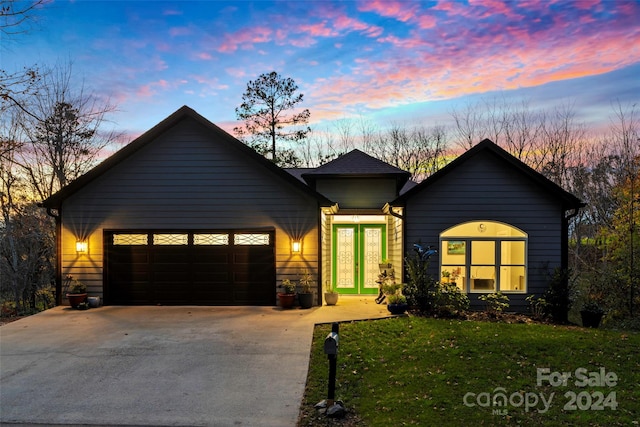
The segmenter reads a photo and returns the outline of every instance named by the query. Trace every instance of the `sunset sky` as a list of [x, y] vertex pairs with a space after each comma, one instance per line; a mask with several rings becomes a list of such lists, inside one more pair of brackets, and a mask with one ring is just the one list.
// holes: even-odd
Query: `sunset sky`
[[304, 107], [311, 109], [312, 127], [330, 126], [332, 120], [362, 116], [382, 126], [391, 122], [434, 124], [447, 122], [451, 109], [487, 98], [525, 99], [536, 108], [551, 108], [562, 103], [573, 103], [580, 119], [591, 125], [608, 124], [613, 102], [628, 104], [640, 100], [640, 1], [558, 0], [379, 1], [198, 1], [54, 1], [39, 10], [35, 27], [15, 41], [2, 41], [2, 68], [11, 71], [36, 63], [45, 65], [72, 60], [74, 70], [97, 95], [110, 96], [120, 110], [112, 118], [119, 129], [133, 135], [142, 133], [185, 104], [229, 131], [236, 123], [235, 112], [248, 81], [273, 70], [296, 81], [305, 97]]

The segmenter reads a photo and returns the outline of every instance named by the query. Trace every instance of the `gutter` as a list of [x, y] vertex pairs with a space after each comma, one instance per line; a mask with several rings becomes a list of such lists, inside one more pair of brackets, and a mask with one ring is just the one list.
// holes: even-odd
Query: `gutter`
[[403, 223], [404, 225], [404, 216], [393, 211], [393, 207], [388, 203], [387, 202], [383, 208], [383, 212], [401, 220]]

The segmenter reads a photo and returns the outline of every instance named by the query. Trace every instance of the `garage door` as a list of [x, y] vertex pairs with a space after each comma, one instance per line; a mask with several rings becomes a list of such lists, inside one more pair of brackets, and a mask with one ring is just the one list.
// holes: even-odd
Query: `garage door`
[[275, 305], [275, 276], [274, 231], [105, 231], [105, 303], [113, 305], [147, 305], [151, 304], [192, 305]]

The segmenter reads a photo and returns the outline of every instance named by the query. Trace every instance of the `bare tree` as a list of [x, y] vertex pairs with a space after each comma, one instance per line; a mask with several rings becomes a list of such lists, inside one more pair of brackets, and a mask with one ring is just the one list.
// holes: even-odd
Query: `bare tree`
[[0, 0], [0, 32], [4, 35], [3, 39], [19, 34], [27, 32], [35, 19], [36, 12], [44, 5], [51, 2], [48, 0], [32, 0], [28, 1], [20, 0]]
[[640, 122], [635, 104], [625, 108], [619, 102], [614, 107], [615, 118], [611, 127], [615, 149], [622, 159], [622, 179], [618, 189], [618, 198], [621, 204], [614, 216], [617, 227], [616, 233], [619, 245], [612, 253], [612, 259], [620, 265], [621, 277], [627, 289], [627, 305], [630, 317], [633, 317], [636, 310], [636, 306], [640, 306], [636, 300], [636, 296], [640, 294], [640, 270], [638, 256], [640, 252], [640, 240], [637, 223], [640, 219], [638, 212], [640, 179]]
[[[50, 0], [32, 0], [28, 1], [8, 0], [0, 0], [0, 34], [2, 41], [0, 45], [2, 55], [7, 55], [11, 41], [18, 41], [19, 35], [23, 35], [29, 32], [32, 23], [36, 20], [37, 12], [46, 4], [50, 3]], [[32, 94], [41, 74], [37, 65], [25, 66], [22, 70], [11, 72], [0, 68], [0, 113], [5, 113], [8, 106], [15, 106], [23, 108], [22, 97]], [[23, 112], [29, 114], [29, 110], [23, 109]]]
[[322, 165], [334, 159], [344, 153], [337, 148], [334, 138], [330, 132], [317, 129], [310, 133], [308, 137], [299, 144], [297, 151], [297, 156], [300, 160], [300, 166], [310, 168]]
[[0, 289], [5, 295], [9, 289], [16, 306], [35, 308], [37, 295], [45, 295], [53, 279], [53, 255], [55, 251], [53, 221], [36, 204], [64, 186], [94, 165], [101, 149], [119, 136], [113, 131], [103, 131], [106, 115], [115, 109], [110, 103], [101, 101], [92, 94], [85, 91], [82, 82], [73, 78], [71, 63], [47, 71], [30, 93], [25, 93], [18, 104], [7, 105], [0, 121], [0, 206], [2, 215], [0, 222]]
[[486, 124], [486, 120], [483, 113], [482, 106], [480, 103], [474, 104], [469, 103], [461, 109], [455, 109], [451, 111], [451, 116], [454, 120], [453, 141], [456, 145], [465, 150], [469, 149], [482, 140], [487, 137], [487, 132], [485, 128]]
[[[74, 78], [71, 61], [64, 65], [57, 65], [46, 73], [41, 80], [36, 94], [28, 99], [17, 113], [22, 131], [29, 143], [21, 153], [21, 164], [27, 175], [33, 190], [41, 199], [45, 199], [71, 181], [87, 171], [94, 165], [98, 155], [104, 147], [118, 139], [120, 135], [112, 130], [103, 131], [107, 115], [115, 110], [115, 106], [108, 101], [103, 101], [93, 94], [85, 91], [83, 82]], [[29, 114], [24, 113], [24, 109], [29, 110]]]
[[394, 123], [388, 130], [379, 132], [374, 142], [366, 144], [366, 151], [372, 155], [388, 163], [411, 173], [414, 180], [420, 181], [436, 171], [445, 164], [445, 157], [447, 141], [444, 127], [436, 126], [429, 128], [418, 126], [412, 128]]
[[[51, 282], [53, 270], [53, 229], [41, 209], [37, 209], [23, 178], [23, 172], [17, 161], [18, 155], [24, 144], [20, 142], [20, 129], [17, 122], [4, 122], [0, 140], [0, 294], [13, 300], [17, 311], [23, 312], [36, 307], [36, 296], [39, 290], [47, 287]], [[45, 303], [45, 309], [54, 302], [51, 297]]]
[[518, 105], [505, 105], [505, 110], [502, 117], [503, 123], [502, 122], [503, 137], [500, 141], [496, 140], [495, 142], [500, 143], [503, 148], [520, 160], [526, 163], [535, 169], [539, 169], [540, 165], [537, 158], [538, 146], [540, 142], [541, 131], [543, 127], [543, 115], [532, 110], [527, 101], [523, 101]]
[[540, 155], [538, 163], [532, 166], [542, 172], [545, 176], [561, 186], [567, 187], [569, 167], [575, 163], [575, 158], [580, 151], [586, 135], [586, 130], [583, 124], [576, 121], [573, 105], [563, 105], [555, 109], [552, 115], [546, 116], [541, 131], [542, 140], [538, 146]]

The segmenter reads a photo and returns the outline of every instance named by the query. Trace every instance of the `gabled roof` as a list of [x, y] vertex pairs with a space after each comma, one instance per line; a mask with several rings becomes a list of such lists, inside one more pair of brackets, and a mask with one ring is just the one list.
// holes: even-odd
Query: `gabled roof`
[[407, 191], [391, 203], [391, 205], [403, 203], [418, 193], [428, 188], [433, 185], [441, 179], [461, 167], [480, 153], [487, 152], [502, 160], [516, 172], [523, 175], [544, 189], [551, 195], [561, 201], [564, 209], [576, 209], [587, 205], [572, 194], [565, 190], [500, 147], [489, 139], [485, 139], [470, 149], [426, 179], [416, 186]]
[[301, 174], [301, 177], [313, 187], [317, 179], [322, 178], [390, 178], [395, 179], [398, 190], [407, 182], [411, 175], [409, 172], [405, 171], [373, 157], [357, 149], [351, 151], [313, 170]]
[[369, 177], [374, 176], [386, 176], [390, 175], [410, 178], [410, 173], [384, 162], [365, 153], [357, 149], [355, 149], [321, 166], [303, 174], [302, 177], [317, 177], [321, 176], [325, 177], [330, 176], [334, 177], [357, 176], [361, 177], [365, 176]]
[[233, 149], [242, 151], [247, 158], [258, 163], [293, 186], [300, 189], [316, 198], [321, 204], [329, 206], [334, 203], [273, 163], [220, 128], [187, 106], [183, 106], [172, 114], [145, 133], [131, 142], [85, 174], [81, 176], [42, 202], [41, 206], [54, 209], [59, 208], [62, 202], [67, 198], [100, 176], [113, 167], [153, 141], [183, 120], [192, 119], [202, 125], [214, 136], [223, 140], [225, 144]]

